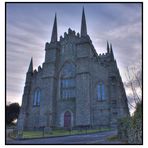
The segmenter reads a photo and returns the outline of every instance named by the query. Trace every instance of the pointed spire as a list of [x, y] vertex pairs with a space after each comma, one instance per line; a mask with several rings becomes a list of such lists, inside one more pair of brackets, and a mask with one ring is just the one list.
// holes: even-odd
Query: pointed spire
[[112, 48], [112, 44], [110, 44], [110, 53], [113, 53]]
[[30, 64], [28, 70], [28, 72], [33, 72], [33, 58], [31, 58]]
[[109, 44], [107, 40], [107, 53], [109, 53]]
[[57, 42], [57, 22], [56, 13], [55, 16], [53, 27], [51, 39], [51, 42]]
[[114, 60], [113, 48], [112, 50], [112, 44], [110, 44], [110, 52]]
[[82, 16], [81, 27], [81, 37], [88, 35], [87, 34], [87, 29], [85, 16], [84, 7], [83, 8]]

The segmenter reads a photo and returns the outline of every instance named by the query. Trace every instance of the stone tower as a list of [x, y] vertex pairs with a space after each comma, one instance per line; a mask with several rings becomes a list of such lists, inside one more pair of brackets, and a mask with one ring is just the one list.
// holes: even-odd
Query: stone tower
[[26, 77], [26, 81], [23, 94], [21, 111], [19, 117], [17, 127], [19, 129], [38, 129], [42, 127], [53, 127], [58, 128], [85, 126], [98, 127], [116, 127], [117, 123], [117, 119], [129, 115], [127, 100], [124, 88], [114, 55], [112, 45], [107, 42], [107, 52], [102, 54], [98, 55], [87, 32], [87, 27], [84, 9], [83, 7], [80, 34], [69, 28], [67, 33], [65, 32], [63, 38], [61, 35], [58, 41], [57, 18], [55, 14], [55, 16], [50, 43], [45, 43], [45, 60], [42, 65], [38, 67], [38, 70], [33, 70], [33, 60], [31, 59], [30, 65]]

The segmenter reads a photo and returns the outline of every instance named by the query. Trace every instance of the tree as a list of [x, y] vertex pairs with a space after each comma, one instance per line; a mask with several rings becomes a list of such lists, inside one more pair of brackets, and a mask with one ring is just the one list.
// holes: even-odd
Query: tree
[[6, 105], [6, 124], [12, 124], [14, 120], [18, 119], [19, 111], [20, 111], [20, 107], [18, 103], [12, 103], [8, 105]]
[[128, 93], [127, 95], [129, 107], [134, 111], [136, 108], [137, 104], [141, 103], [139, 104], [141, 104], [142, 98], [142, 70], [141, 61], [138, 61], [137, 63], [131, 66], [127, 67], [126, 75], [127, 81], [125, 84], [126, 89]]
[[143, 91], [142, 84], [142, 63], [140, 59], [133, 65], [129, 65], [131, 66], [127, 67], [126, 76], [127, 80], [125, 83], [126, 90], [128, 102], [129, 108], [131, 109], [132, 115], [132, 116], [119, 119], [118, 124], [118, 137], [122, 140], [128, 140], [126, 141], [130, 144], [142, 144], [142, 136], [143, 130], [142, 121], [143, 111], [142, 106], [143, 108], [142, 99], [142, 89]]

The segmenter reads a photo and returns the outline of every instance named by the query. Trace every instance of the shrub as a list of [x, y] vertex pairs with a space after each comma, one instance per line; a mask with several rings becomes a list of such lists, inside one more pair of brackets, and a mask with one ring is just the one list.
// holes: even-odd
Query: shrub
[[135, 111], [133, 116], [131, 117], [126, 117], [118, 120], [118, 137], [120, 140], [124, 140], [128, 141], [129, 144], [142, 144], [142, 104], [140, 103], [138, 103], [136, 107], [136, 111]]

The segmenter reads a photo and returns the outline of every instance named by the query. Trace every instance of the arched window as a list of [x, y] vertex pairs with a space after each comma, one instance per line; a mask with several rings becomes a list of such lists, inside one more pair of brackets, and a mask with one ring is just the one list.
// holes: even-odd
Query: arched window
[[39, 88], [35, 90], [34, 95], [33, 106], [39, 106], [40, 104], [40, 102], [41, 92]]
[[98, 83], [97, 88], [97, 94], [98, 100], [105, 100], [106, 99], [105, 96], [105, 87], [104, 83], [100, 83], [102, 82]]
[[68, 99], [75, 98], [75, 84], [76, 86], [75, 81], [75, 65], [71, 63], [66, 63], [62, 69], [61, 74], [60, 86], [61, 90], [60, 93], [61, 91], [61, 98], [64, 99]]

